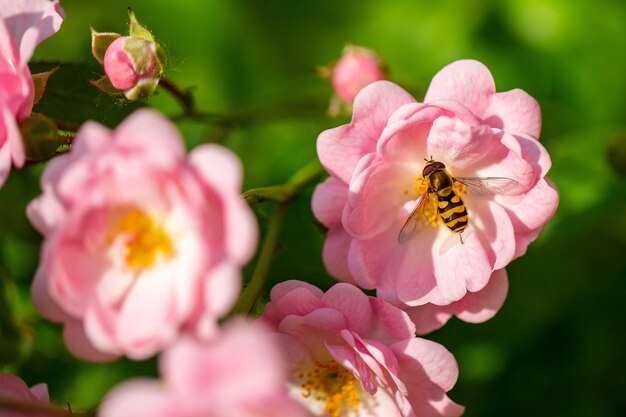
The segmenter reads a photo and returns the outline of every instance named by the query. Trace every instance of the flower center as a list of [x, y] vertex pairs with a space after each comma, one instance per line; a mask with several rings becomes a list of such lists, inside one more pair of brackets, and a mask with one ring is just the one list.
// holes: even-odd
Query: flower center
[[162, 227], [156, 224], [152, 218], [142, 211], [136, 209], [132, 209], [124, 216], [118, 222], [111, 236], [111, 241], [117, 241], [119, 238], [124, 243], [125, 261], [127, 267], [132, 270], [136, 270], [148, 268], [152, 267], [159, 254], [170, 258], [174, 253], [172, 243], [170, 237]]
[[332, 361], [323, 363], [315, 362], [312, 368], [307, 372], [303, 372], [298, 375], [302, 382], [301, 396], [307, 399], [311, 398], [324, 403], [324, 412], [333, 417], [337, 417], [346, 416], [350, 413], [358, 414], [361, 400], [359, 392], [360, 384], [358, 380], [354, 377], [353, 373], [343, 367], [336, 362]]
[[[429, 224], [433, 227], [436, 227], [444, 223], [439, 213], [439, 202], [437, 196], [437, 192], [433, 191], [428, 192], [429, 188], [428, 182], [422, 175], [414, 177], [413, 190], [404, 190], [404, 194], [409, 196], [415, 200], [419, 199], [425, 192], [427, 194], [423, 197], [426, 201], [420, 201], [419, 204], [423, 205], [421, 212], [423, 216], [419, 221]], [[455, 181], [452, 185], [452, 190], [458, 195], [468, 194], [466, 188], [460, 181]]]

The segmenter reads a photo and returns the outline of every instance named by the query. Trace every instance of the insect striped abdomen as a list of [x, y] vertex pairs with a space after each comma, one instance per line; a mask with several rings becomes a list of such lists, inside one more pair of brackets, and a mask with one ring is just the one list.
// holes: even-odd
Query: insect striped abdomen
[[439, 214], [444, 223], [451, 231], [459, 233], [463, 232], [468, 223], [468, 215], [464, 203], [458, 194], [451, 187], [447, 187], [437, 192]]

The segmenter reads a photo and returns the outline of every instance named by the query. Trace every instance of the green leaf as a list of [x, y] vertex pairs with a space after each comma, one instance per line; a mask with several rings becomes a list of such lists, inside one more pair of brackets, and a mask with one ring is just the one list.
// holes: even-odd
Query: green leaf
[[143, 105], [137, 102], [131, 102], [123, 98], [108, 96], [97, 89], [89, 82], [100, 78], [103, 70], [100, 65], [47, 63], [30, 63], [32, 73], [44, 72], [60, 65], [60, 69], [48, 81], [46, 92], [40, 102], [34, 107], [34, 111], [51, 117], [61, 129], [75, 131], [87, 120], [94, 120], [110, 127], [114, 127], [133, 111]]

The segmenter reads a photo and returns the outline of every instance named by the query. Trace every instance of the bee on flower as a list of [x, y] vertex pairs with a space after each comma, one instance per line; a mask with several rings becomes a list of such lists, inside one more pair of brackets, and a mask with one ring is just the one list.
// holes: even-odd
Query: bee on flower
[[463, 59], [446, 66], [433, 79], [422, 103], [418, 102], [399, 86], [387, 81], [378, 81], [364, 88], [355, 98], [351, 123], [321, 133], [316, 144], [320, 160], [331, 176], [315, 190], [312, 203], [314, 214], [329, 229], [322, 254], [328, 271], [338, 279], [376, 290], [379, 296], [407, 310], [418, 324], [418, 332], [423, 333], [439, 327], [453, 315], [472, 322], [484, 321], [494, 315], [504, 301], [508, 284], [504, 267], [523, 254], [555, 212], [559, 196], [546, 176], [551, 164], [549, 155], [539, 141], [541, 118], [539, 104], [520, 88], [497, 94], [491, 73], [481, 62]]

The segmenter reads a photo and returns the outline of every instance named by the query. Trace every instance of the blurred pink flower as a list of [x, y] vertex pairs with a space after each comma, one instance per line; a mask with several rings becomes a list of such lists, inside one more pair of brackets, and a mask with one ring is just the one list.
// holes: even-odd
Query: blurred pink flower
[[[402, 307], [411, 307], [411, 316], [420, 315], [418, 332], [423, 333], [441, 326], [452, 314], [468, 321], [483, 321], [494, 315], [504, 301], [508, 282], [503, 268], [515, 258], [521, 256], [555, 212], [559, 195], [545, 176], [551, 164], [548, 153], [538, 141], [541, 125], [540, 106], [530, 95], [518, 89], [496, 94], [494, 81], [488, 69], [478, 61], [466, 60], [452, 63], [440, 71], [433, 79], [423, 103], [418, 103], [406, 92], [395, 84], [385, 81], [376, 82], [363, 89], [355, 99], [352, 123], [322, 132], [318, 139], [318, 155], [331, 177], [316, 188], [312, 203], [315, 216], [329, 228], [323, 252], [324, 261], [329, 272], [338, 279], [355, 283], [364, 288], [377, 289], [378, 296]], [[518, 186], [505, 195], [489, 194], [481, 196], [461, 193], [469, 216], [469, 224], [463, 235], [464, 243], [440, 221], [433, 227], [427, 226], [414, 238], [402, 245], [398, 241], [399, 232], [424, 188], [419, 191], [425, 158], [443, 162], [452, 177], [505, 177], [517, 181]], [[415, 308], [429, 303], [434, 304], [421, 309]]]
[[154, 417], [306, 417], [310, 416], [304, 408], [288, 397], [285, 365], [278, 346], [265, 328], [258, 323], [247, 325], [242, 322], [228, 324], [221, 334], [210, 342], [204, 342], [188, 337], [182, 338], [164, 352], [158, 361], [162, 381], [142, 379], [126, 382], [117, 387], [105, 397], [98, 413], [98, 417], [119, 417], [143, 415]]
[[252, 256], [256, 247], [257, 233], [255, 217], [241, 196], [242, 169], [238, 157], [219, 145], [200, 145], [186, 157], [183, 143], [173, 124], [166, 118], [151, 110], [138, 110], [113, 131], [93, 122], [87, 122], [78, 133], [71, 152], [50, 162], [41, 179], [43, 193], [28, 206], [27, 213], [32, 223], [45, 237], [41, 260], [32, 289], [33, 301], [41, 314], [48, 319], [65, 323], [65, 342], [75, 356], [91, 360], [103, 360], [120, 354], [139, 360], [152, 355], [174, 340], [182, 327], [193, 327], [198, 334], [208, 336], [216, 330], [216, 320], [231, 308], [239, 293], [241, 284], [240, 269]]
[[351, 45], [347, 45], [341, 57], [334, 66], [332, 70], [332, 84], [335, 92], [340, 99], [349, 104], [352, 104], [357, 93], [364, 87], [375, 81], [382, 80], [385, 76], [380, 58], [373, 51], [367, 48]]
[[[40, 410], [45, 408], [49, 408], [53, 411], [53, 407], [49, 403], [48, 389], [46, 384], [37, 384], [29, 388], [23, 380], [16, 376], [9, 374], [0, 374], [0, 400], [7, 400], [13, 403], [19, 403], [24, 406], [32, 406], [34, 411], [36, 409]], [[52, 412], [50, 414], [40, 413], [30, 413], [13, 411], [0, 407], [0, 417], [24, 417], [36, 415], [42, 417], [49, 415], [56, 415]]]
[[308, 283], [297, 281], [288, 281], [276, 285], [271, 292], [271, 301], [266, 306], [262, 319], [274, 325], [285, 348], [290, 367], [292, 396], [308, 406], [314, 414], [335, 417], [351, 415], [390, 417], [409, 417], [460, 416], [465, 409], [449, 399], [446, 394], [455, 384], [458, 373], [457, 365], [452, 354], [439, 344], [415, 336], [415, 327], [403, 311], [380, 299], [367, 296], [351, 284], [338, 283], [325, 293]]
[[23, 166], [25, 159], [24, 147], [18, 124], [31, 113], [35, 95], [35, 90], [28, 64], [36, 46], [53, 34], [59, 29], [63, 19], [63, 12], [58, 1], [38, 0], [3, 0], [0, 8], [0, 186], [6, 181], [12, 164], [19, 168]]

